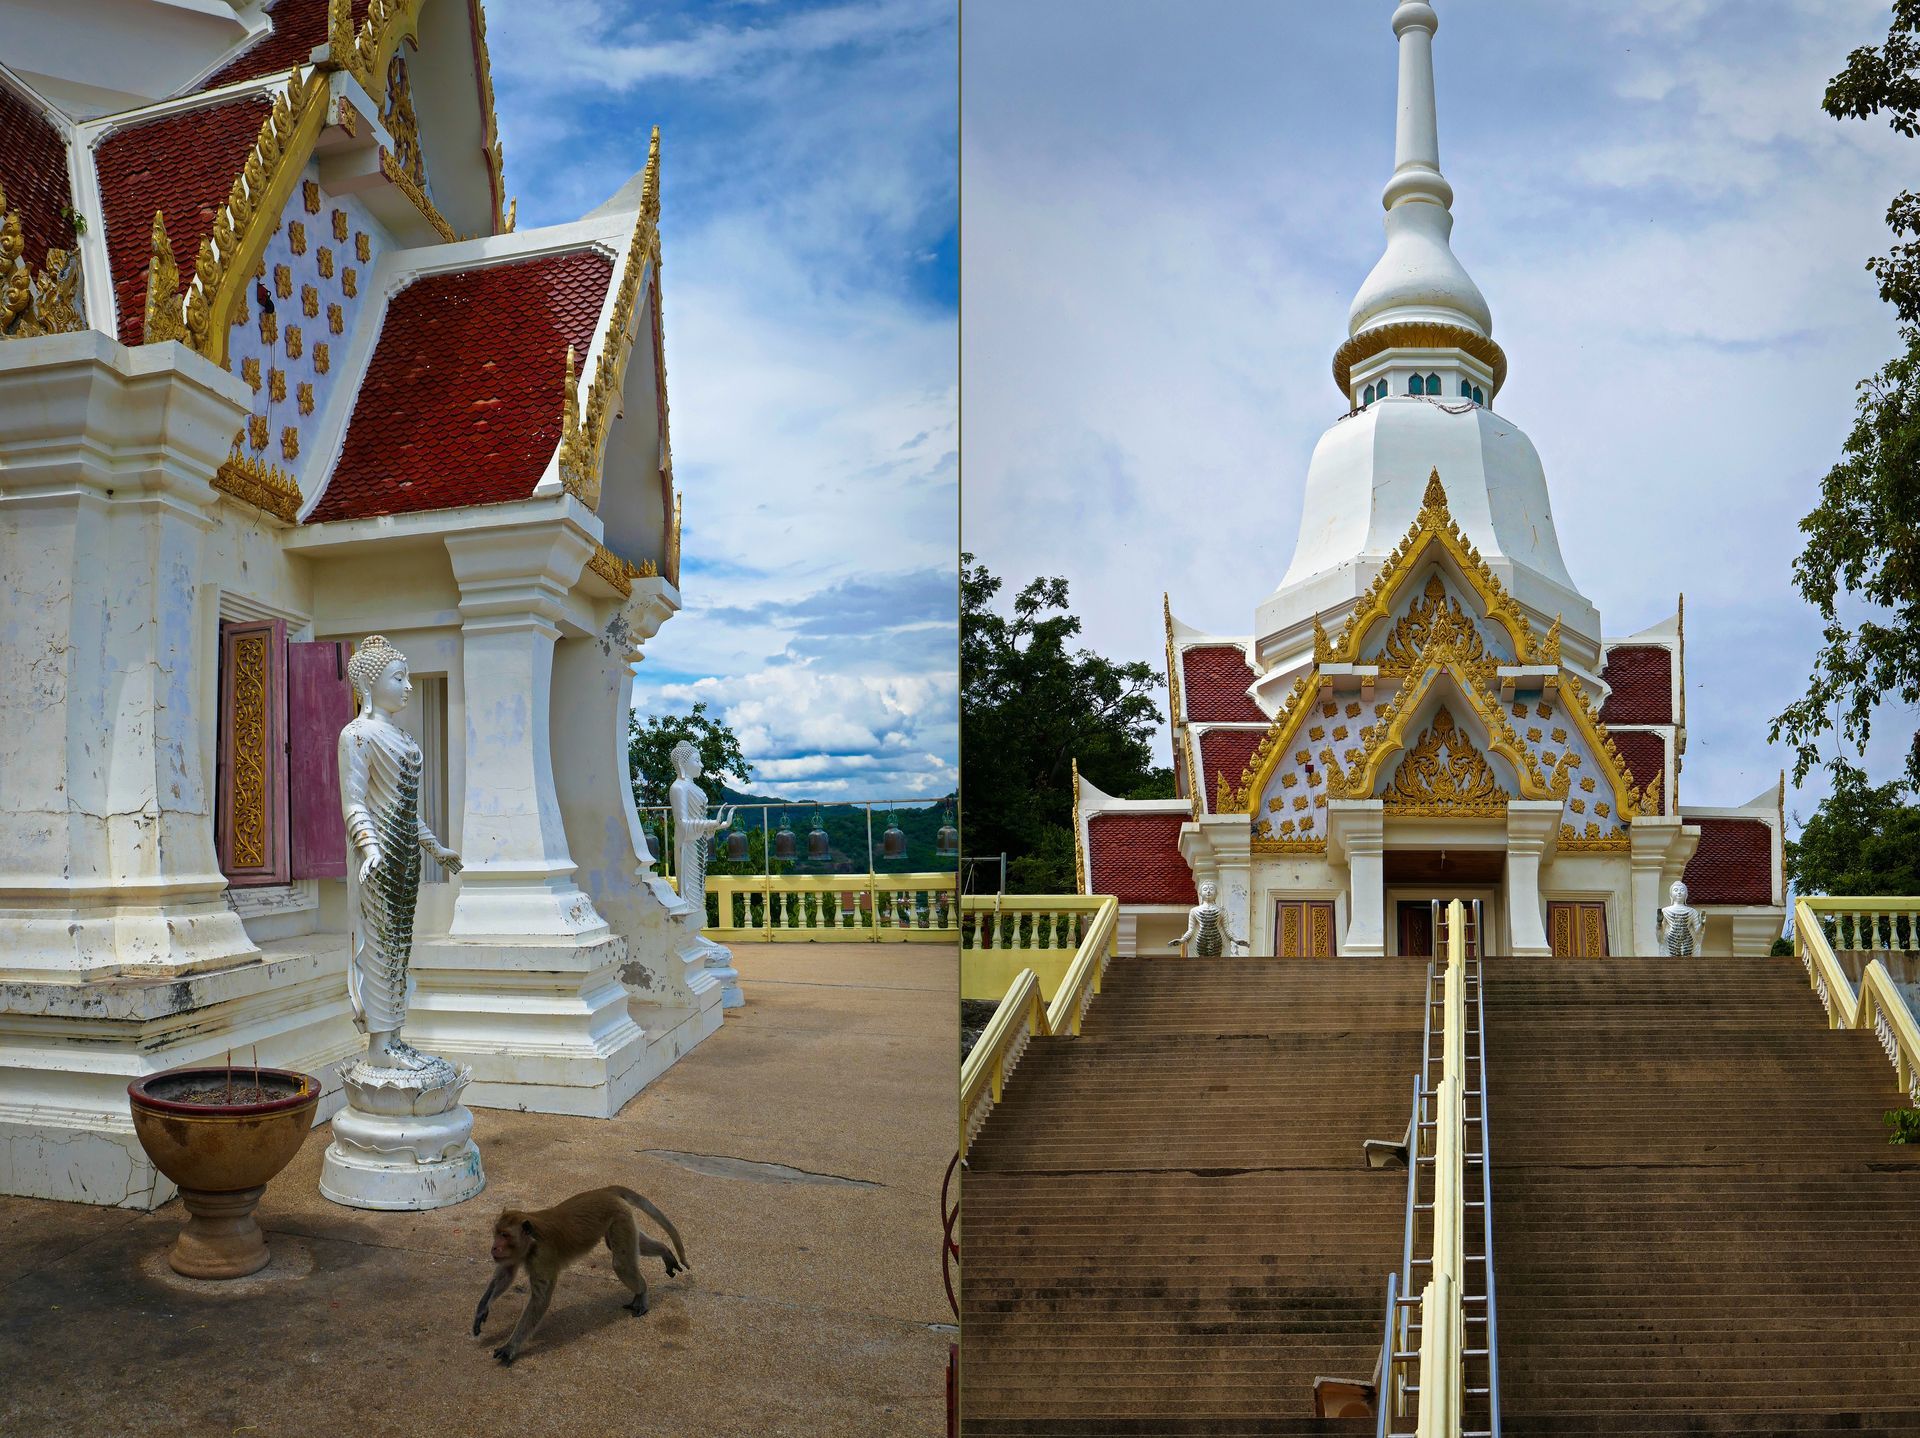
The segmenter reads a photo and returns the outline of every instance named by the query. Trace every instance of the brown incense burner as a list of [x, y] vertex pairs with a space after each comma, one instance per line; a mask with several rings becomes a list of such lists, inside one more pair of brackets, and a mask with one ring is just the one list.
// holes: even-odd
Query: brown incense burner
[[220, 1067], [177, 1068], [131, 1082], [128, 1091], [136, 1136], [155, 1166], [178, 1186], [189, 1216], [168, 1257], [174, 1271], [193, 1278], [222, 1279], [246, 1276], [265, 1266], [271, 1254], [253, 1214], [266, 1185], [292, 1159], [309, 1131], [322, 1089], [316, 1078], [289, 1070]]

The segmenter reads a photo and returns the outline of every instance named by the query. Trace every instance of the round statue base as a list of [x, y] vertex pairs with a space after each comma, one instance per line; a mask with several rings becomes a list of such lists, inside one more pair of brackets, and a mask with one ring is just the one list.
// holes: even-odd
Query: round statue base
[[423, 1068], [375, 1068], [361, 1058], [342, 1072], [348, 1103], [332, 1120], [333, 1139], [324, 1157], [320, 1186], [323, 1197], [345, 1206], [382, 1211], [419, 1211], [458, 1204], [482, 1192], [486, 1183], [479, 1153], [471, 1138], [473, 1115], [459, 1100], [472, 1075], [469, 1068], [456, 1068], [442, 1058], [426, 1058]]

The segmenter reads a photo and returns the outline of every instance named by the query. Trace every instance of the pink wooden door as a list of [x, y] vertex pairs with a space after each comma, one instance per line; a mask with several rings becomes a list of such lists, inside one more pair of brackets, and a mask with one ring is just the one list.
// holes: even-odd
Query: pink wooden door
[[348, 646], [343, 641], [292, 642], [288, 655], [288, 751], [287, 790], [293, 878], [343, 878], [346, 874], [346, 834], [339, 787], [338, 734], [356, 711], [347, 672]]
[[286, 731], [286, 634], [283, 620], [222, 622], [221, 645], [218, 807], [216, 817], [216, 843], [223, 871], [233, 887], [284, 884], [290, 879], [285, 791]]

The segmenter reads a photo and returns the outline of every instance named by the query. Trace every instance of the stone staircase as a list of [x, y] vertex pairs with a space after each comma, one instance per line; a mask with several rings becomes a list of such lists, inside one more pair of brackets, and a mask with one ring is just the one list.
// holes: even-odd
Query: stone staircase
[[1420, 1058], [1425, 960], [1115, 959], [1079, 1038], [1035, 1040], [970, 1152], [963, 1187], [962, 1431], [970, 1438], [1013, 1436], [1371, 1434], [1372, 1421], [1313, 1418], [1316, 1377], [1371, 1377], [1382, 1340], [1386, 1275], [1399, 1264], [1407, 1182], [1403, 1169], [1369, 1171], [1360, 1160], [1362, 1139], [1401, 1135]]
[[1779, 960], [1488, 961], [1485, 984], [1496, 1272], [1504, 1429], [1507, 1436], [1855, 1432], [1920, 1435], [1920, 1149], [1889, 1146], [1881, 1114], [1901, 1103], [1890, 1067], [1870, 1033], [1828, 1031], [1798, 962]]

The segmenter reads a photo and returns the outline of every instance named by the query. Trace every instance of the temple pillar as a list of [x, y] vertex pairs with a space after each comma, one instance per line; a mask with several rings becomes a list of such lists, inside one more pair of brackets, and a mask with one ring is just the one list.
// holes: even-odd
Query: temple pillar
[[215, 853], [213, 792], [200, 758], [212, 717], [198, 703], [200, 666], [214, 663], [215, 624], [201, 615], [203, 542], [220, 501], [210, 482], [246, 417], [247, 385], [179, 345], [128, 347], [90, 330], [0, 344], [0, 608], [8, 617], [0, 632], [0, 808], [10, 817], [0, 834], [0, 972], [75, 980], [132, 965], [184, 969], [231, 961], [257, 952], [223, 895], [227, 885]]
[[1381, 800], [1331, 800], [1328, 806], [1329, 849], [1343, 857], [1349, 870], [1349, 927], [1339, 953], [1358, 957], [1381, 956], [1385, 951], [1384, 858], [1384, 806]]
[[[565, 626], [577, 635], [591, 619], [591, 606], [571, 595], [594, 545], [575, 518], [565, 512], [512, 526], [452, 533], [445, 541], [459, 587], [466, 738], [462, 802], [451, 841], [464, 860], [446, 934], [418, 935], [413, 951], [418, 990], [406, 1033], [419, 1047], [473, 1067], [468, 1105], [601, 1117], [613, 1115], [656, 1072], [649, 1035], [636, 1021], [623, 977], [630, 951], [577, 881], [555, 770], [554, 731], [567, 720], [555, 714], [556, 647]], [[561, 764], [586, 767], [594, 781], [609, 787], [627, 784], [623, 753], [616, 767], [613, 740], [603, 732], [615, 708], [596, 706], [592, 686], [569, 674], [559, 704], [569, 715], [577, 702], [597, 730], [595, 744], [569, 743]], [[627, 838], [628, 871], [639, 867], [633, 840]]]
[[1507, 812], [1507, 854], [1505, 871], [1509, 932], [1509, 952], [1516, 957], [1550, 957], [1551, 949], [1544, 925], [1544, 913], [1539, 884], [1541, 865], [1550, 860], [1557, 844], [1563, 804], [1559, 799], [1509, 801]]
[[[1667, 874], [1686, 836], [1679, 816], [1648, 815], [1635, 818], [1628, 827], [1631, 879], [1633, 956], [1658, 956], [1666, 952], [1657, 931], [1657, 913], [1666, 901]], [[1692, 844], [1697, 846], [1699, 829], [1692, 830]]]
[[[1251, 907], [1251, 824], [1241, 816], [1232, 816], [1234, 823], [1204, 825], [1212, 842], [1219, 891], [1218, 900], [1223, 910], [1229, 934], [1249, 945], [1244, 952], [1252, 953]], [[1230, 942], [1226, 952], [1230, 958], [1237, 950]]]

